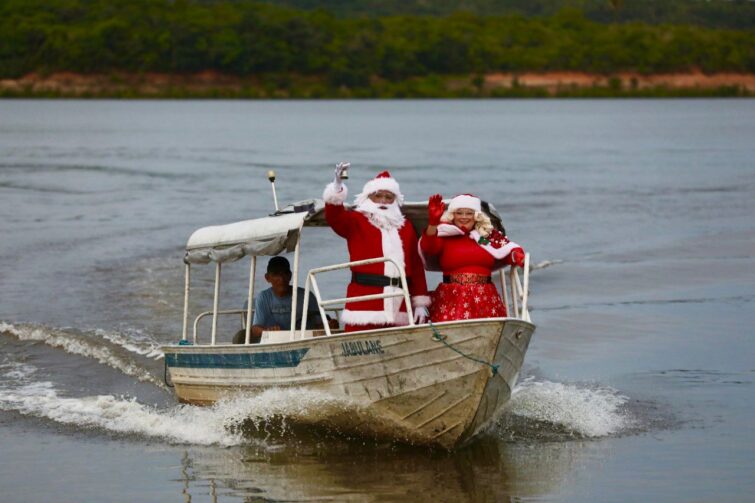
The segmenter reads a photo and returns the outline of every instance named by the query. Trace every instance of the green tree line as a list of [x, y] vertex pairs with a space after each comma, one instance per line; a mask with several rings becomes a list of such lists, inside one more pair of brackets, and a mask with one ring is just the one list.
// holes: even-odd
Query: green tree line
[[308, 11], [261, 3], [232, 1], [146, 0], [0, 0], [0, 77], [16, 77], [29, 72], [75, 71], [90, 74], [116, 71], [186, 73], [209, 70], [242, 76], [273, 74], [325, 77], [332, 85], [352, 87], [368, 86], [371, 79], [401, 80], [416, 77], [526, 71], [580, 71], [604, 73], [635, 71], [645, 73], [699, 70], [707, 72], [755, 72], [755, 31], [701, 28], [685, 25], [653, 25], [638, 23], [602, 24], [588, 20], [578, 9], [565, 9], [551, 16], [529, 18], [521, 15], [485, 16], [460, 12], [444, 16], [398, 16], [343, 18], [323, 10]]
[[[391, 15], [423, 15], [444, 16], [461, 11], [481, 15], [496, 15], [519, 14], [526, 16], [550, 16], [565, 8], [578, 8], [587, 19], [599, 22], [640, 22], [652, 24], [687, 24], [710, 27], [745, 29], [755, 27], [755, 1], [751, 0], [431, 0], [264, 0], [269, 3], [304, 9], [324, 9], [340, 16], [360, 16], [377, 17]], [[205, 0], [211, 2], [218, 0]]]

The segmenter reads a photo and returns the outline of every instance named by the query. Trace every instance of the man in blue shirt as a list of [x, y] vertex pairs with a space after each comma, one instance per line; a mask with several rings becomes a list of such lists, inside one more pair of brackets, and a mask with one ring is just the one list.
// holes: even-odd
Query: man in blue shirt
[[[265, 278], [271, 287], [259, 293], [254, 300], [254, 316], [251, 329], [250, 338], [251, 344], [260, 342], [263, 331], [276, 330], [291, 330], [291, 312], [293, 288], [290, 284], [292, 276], [289, 262], [284, 256], [275, 256], [269, 260]], [[310, 292], [309, 296], [307, 329], [323, 328], [323, 324], [314, 295]], [[296, 327], [300, 326], [302, 319], [304, 300], [304, 288], [298, 287]], [[233, 343], [244, 343], [245, 333], [242, 329], [234, 337]]]

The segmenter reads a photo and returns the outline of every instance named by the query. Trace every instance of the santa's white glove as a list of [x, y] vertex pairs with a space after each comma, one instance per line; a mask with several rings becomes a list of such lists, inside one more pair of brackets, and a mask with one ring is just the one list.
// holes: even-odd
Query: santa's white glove
[[340, 192], [342, 188], [343, 173], [350, 168], [350, 162], [341, 162], [336, 165], [335, 170], [334, 187], [336, 192]]
[[423, 306], [419, 306], [414, 308], [414, 320], [416, 324], [425, 324], [429, 317], [429, 313], [427, 308]]

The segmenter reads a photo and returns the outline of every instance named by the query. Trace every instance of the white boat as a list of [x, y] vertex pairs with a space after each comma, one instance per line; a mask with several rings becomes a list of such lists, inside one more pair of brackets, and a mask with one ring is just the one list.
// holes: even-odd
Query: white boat
[[[304, 330], [310, 289], [315, 296], [323, 321], [328, 310], [345, 303], [346, 299], [322, 299], [316, 276], [362, 263], [390, 260], [385, 258], [326, 266], [310, 270], [306, 276], [304, 318], [298, 328], [293, 317], [290, 331], [265, 331], [259, 344], [249, 344], [252, 310], [233, 309], [220, 310], [219, 297], [222, 264], [246, 257], [250, 258], [248, 305], [253, 306], [256, 257], [274, 255], [284, 252], [293, 252], [293, 302], [295, 306], [303, 227], [326, 227], [322, 200], [310, 200], [278, 210], [274, 215], [220, 226], [202, 228], [193, 233], [186, 246], [183, 333], [179, 344], [163, 346], [166, 368], [179, 401], [203, 406], [238, 395], [256, 394], [270, 389], [296, 387], [325, 393], [344, 402], [344, 414], [323, 418], [315, 411], [302, 422], [324, 422], [342, 432], [371, 435], [414, 444], [436, 445], [451, 449], [473, 438], [509, 399], [534, 330], [527, 307], [529, 260], [527, 253], [521, 279], [517, 268], [500, 272], [501, 290], [510, 317], [467, 320], [421, 325], [414, 324], [406, 286], [400, 293], [368, 296], [363, 298], [405, 297], [410, 322], [408, 326], [346, 333], [326, 327], [321, 331]], [[189, 302], [192, 265], [215, 264], [215, 289], [212, 309], [197, 315], [189, 336]], [[218, 317], [230, 315], [245, 318], [246, 344], [218, 342]], [[426, 226], [427, 203], [407, 203], [401, 208], [418, 232]], [[210, 334], [198, 334], [199, 321], [206, 316], [213, 317]], [[500, 218], [491, 205], [483, 205], [495, 226], [501, 227]], [[407, 285], [401, 266], [402, 284]]]

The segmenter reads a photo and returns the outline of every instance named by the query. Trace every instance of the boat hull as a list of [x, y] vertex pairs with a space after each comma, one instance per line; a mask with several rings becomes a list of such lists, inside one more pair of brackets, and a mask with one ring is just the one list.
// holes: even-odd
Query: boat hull
[[243, 346], [235, 345], [198, 346], [164, 346], [166, 364], [179, 401], [205, 405], [240, 394], [249, 396], [269, 389], [296, 387], [324, 392], [351, 405], [342, 414], [329, 417], [328, 423], [339, 430], [390, 438], [414, 444], [437, 445], [450, 449], [472, 438], [509, 399], [535, 326], [518, 319], [493, 318], [384, 329], [313, 338], [281, 343]]

